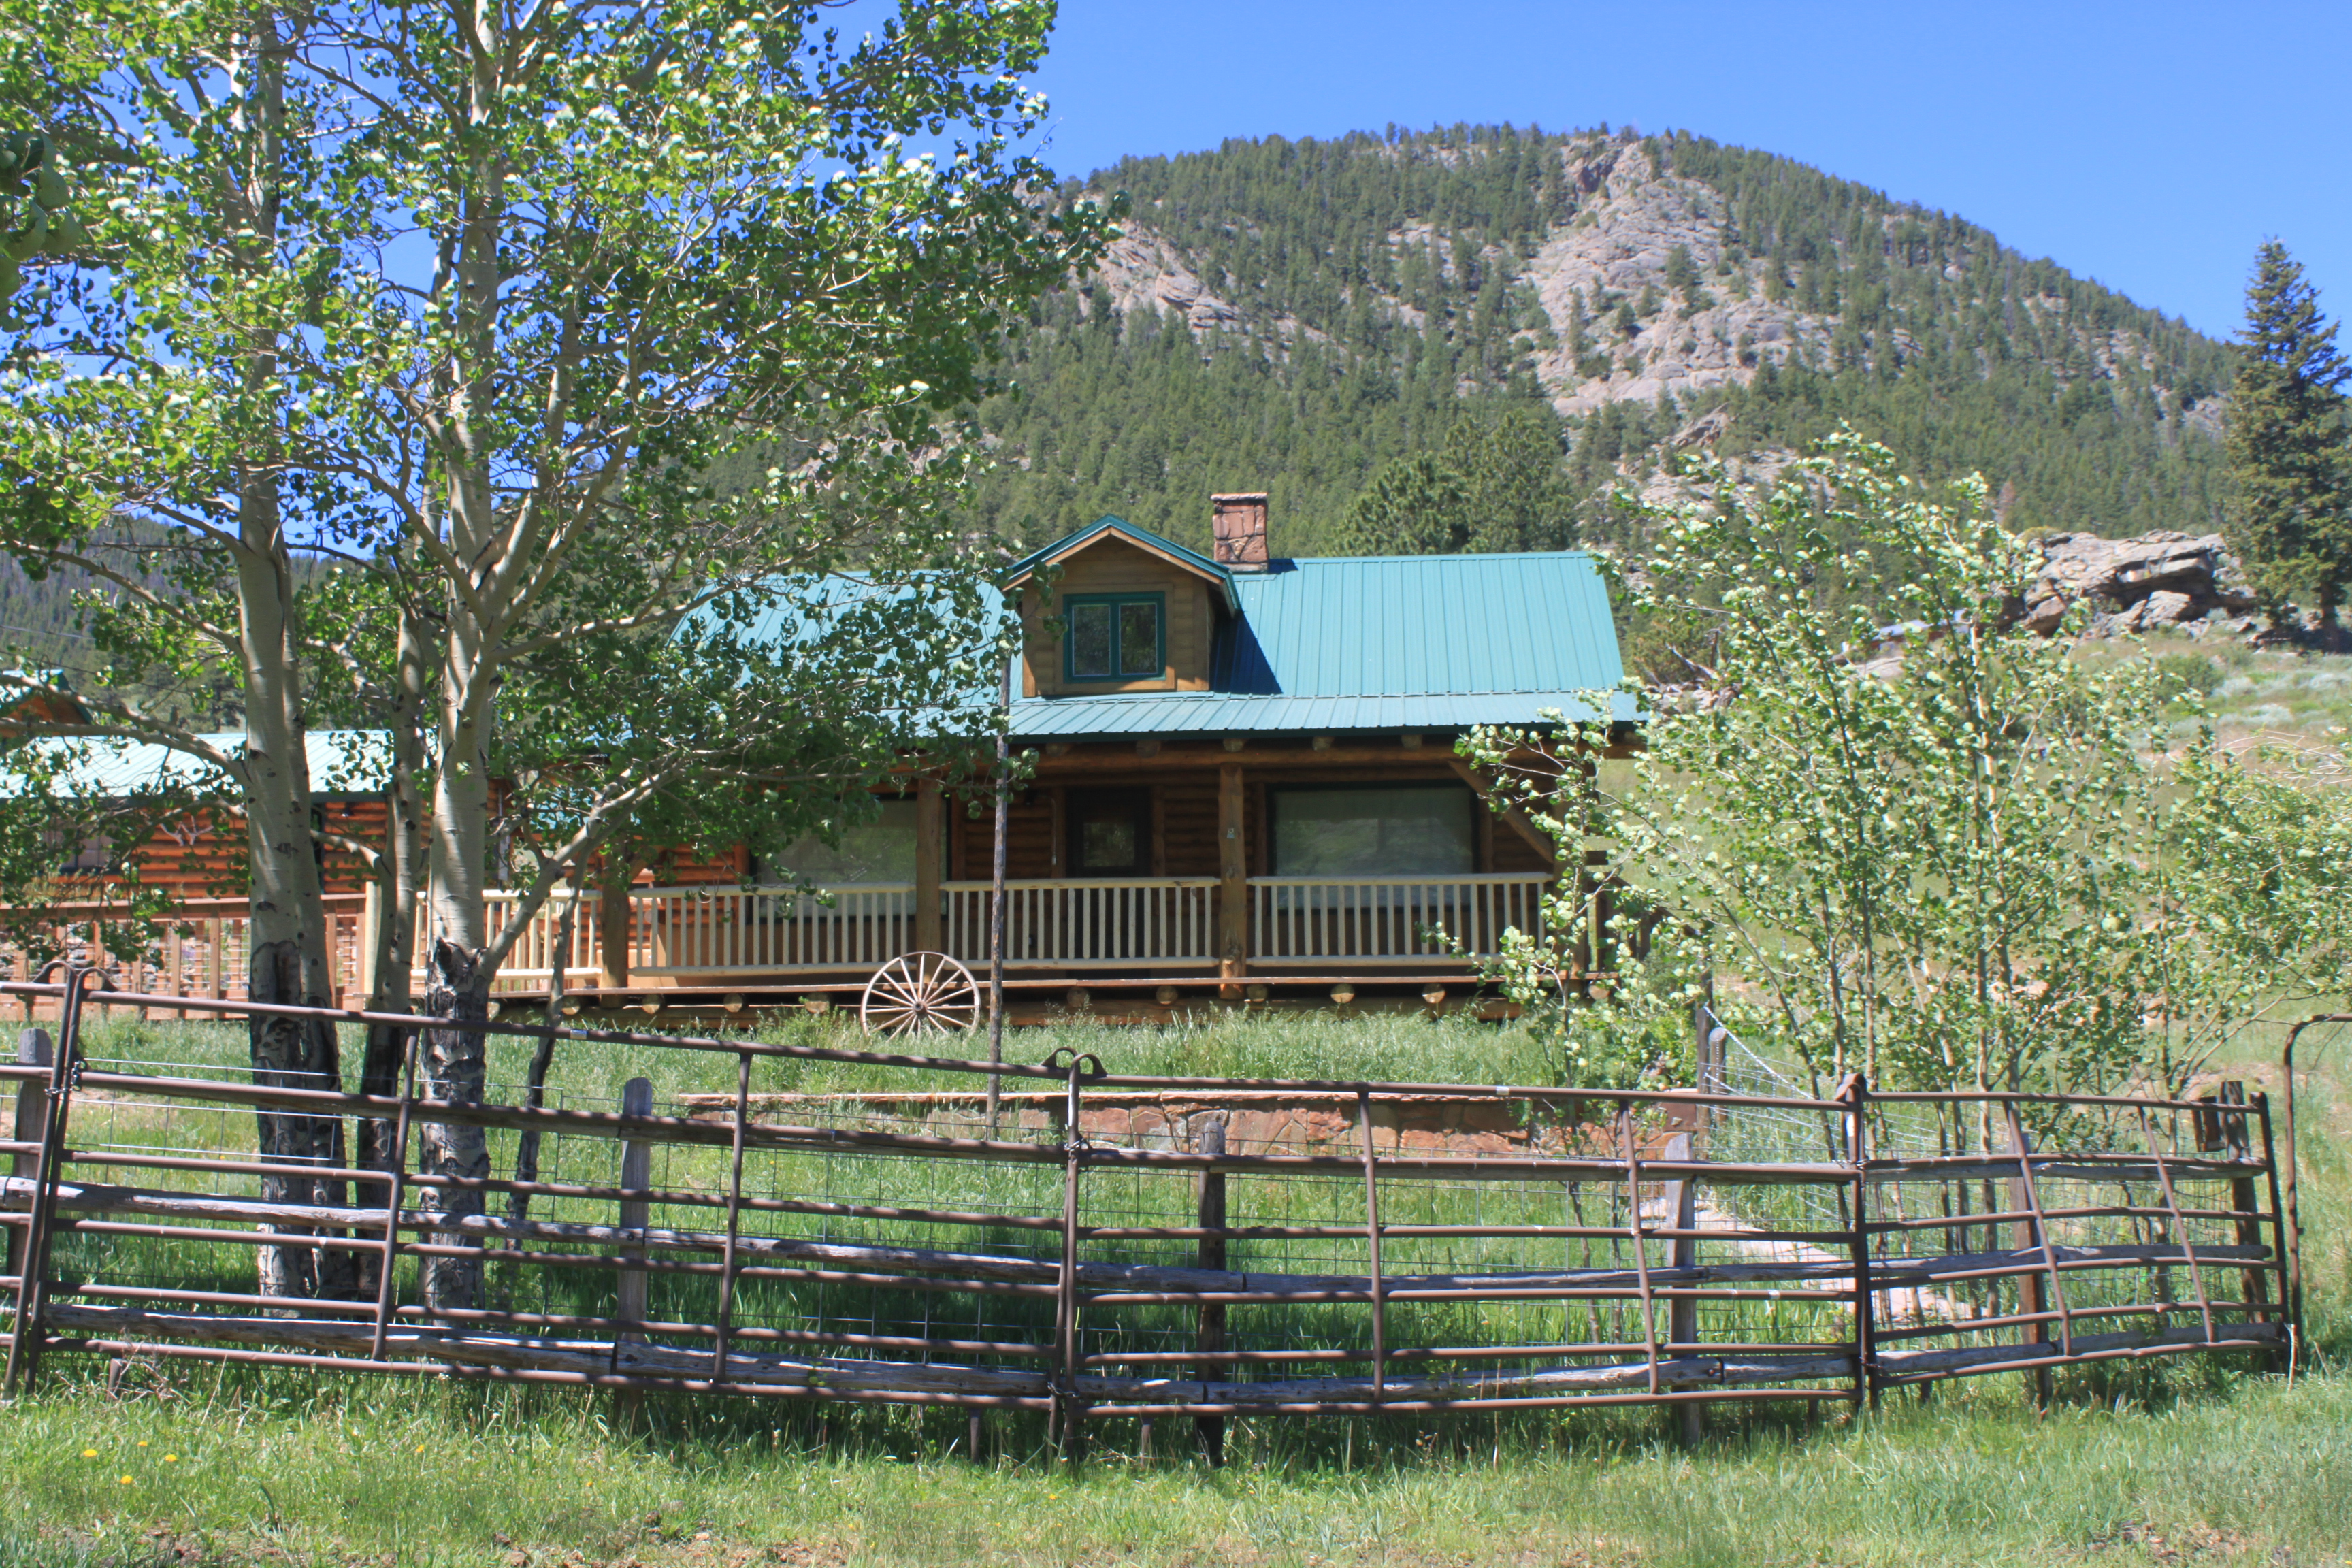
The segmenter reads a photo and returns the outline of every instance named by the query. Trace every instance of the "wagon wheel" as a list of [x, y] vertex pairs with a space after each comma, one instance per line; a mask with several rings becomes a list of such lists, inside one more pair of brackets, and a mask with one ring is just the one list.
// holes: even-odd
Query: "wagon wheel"
[[859, 1015], [866, 1032], [882, 1036], [937, 1035], [974, 1028], [981, 1012], [980, 992], [971, 972], [951, 956], [935, 952], [918, 952], [892, 959], [878, 969], [863, 992]]

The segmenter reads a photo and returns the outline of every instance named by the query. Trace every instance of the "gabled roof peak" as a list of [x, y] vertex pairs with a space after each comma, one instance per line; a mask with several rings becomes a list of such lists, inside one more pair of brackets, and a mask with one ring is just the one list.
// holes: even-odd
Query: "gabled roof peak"
[[1116, 538], [1215, 584], [1227, 613], [1238, 613], [1239, 605], [1232, 572], [1200, 552], [1108, 513], [1089, 526], [1057, 540], [1012, 563], [1002, 584], [1008, 591], [1029, 579], [1042, 567], [1055, 563], [1107, 538]]

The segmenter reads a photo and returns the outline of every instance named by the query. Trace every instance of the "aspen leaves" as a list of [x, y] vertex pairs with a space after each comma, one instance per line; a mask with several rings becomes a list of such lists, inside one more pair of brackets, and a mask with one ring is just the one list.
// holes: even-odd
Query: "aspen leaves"
[[37, 257], [61, 257], [82, 247], [88, 241], [81, 224], [68, 207], [69, 188], [55, 160], [53, 146], [45, 136], [15, 132], [0, 139], [0, 223], [6, 226], [0, 234], [0, 309], [5, 309], [24, 283], [22, 265]]

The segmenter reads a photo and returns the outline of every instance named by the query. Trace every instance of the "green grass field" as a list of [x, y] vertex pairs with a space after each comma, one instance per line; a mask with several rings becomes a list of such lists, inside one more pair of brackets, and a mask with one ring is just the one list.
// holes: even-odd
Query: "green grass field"
[[[194, 1365], [137, 1370], [110, 1389], [103, 1365], [58, 1358], [37, 1395], [0, 1414], [0, 1568], [72, 1563], [1767, 1563], [2352, 1562], [2352, 1376], [2331, 1370], [2352, 1348], [2346, 1232], [2352, 1218], [2352, 1043], [2306, 1036], [2303, 1163], [2315, 1363], [2294, 1384], [2204, 1363], [2064, 1374], [2056, 1410], [2034, 1415], [2015, 1373], [1944, 1385], [1856, 1420], [1835, 1407], [1816, 1422], [1788, 1405], [1716, 1414], [1703, 1448], [1681, 1450], [1656, 1412], [1234, 1424], [1229, 1467], [1214, 1472], [1192, 1459], [1188, 1422], [1160, 1422], [1148, 1461], [1132, 1422], [1108, 1424], [1092, 1461], [1075, 1478], [1050, 1462], [1035, 1425], [999, 1421], [977, 1466], [957, 1414], [742, 1402], [708, 1408], [656, 1397], [627, 1416], [608, 1399], [545, 1389], [491, 1390]], [[1162, 1031], [1077, 1028], [1021, 1032], [1007, 1041], [1015, 1059], [1036, 1060], [1056, 1044], [1100, 1052], [1115, 1070], [1492, 1081], [1549, 1078], [1539, 1049], [1523, 1032], [1467, 1024], [1300, 1018]], [[567, 1045], [555, 1074], [563, 1093], [599, 1099], [637, 1071], [656, 1077], [657, 1095], [732, 1089], [731, 1058]], [[235, 1064], [240, 1041], [224, 1030], [116, 1022], [91, 1042], [94, 1056]], [[887, 1087], [879, 1069], [793, 1064], [760, 1087], [840, 1089]], [[2259, 1081], [2273, 1040], [2252, 1039], [2231, 1070]], [[522, 1049], [499, 1045], [492, 1083], [520, 1079]], [[800, 1023], [794, 1037], [831, 1043], [826, 1026]]]

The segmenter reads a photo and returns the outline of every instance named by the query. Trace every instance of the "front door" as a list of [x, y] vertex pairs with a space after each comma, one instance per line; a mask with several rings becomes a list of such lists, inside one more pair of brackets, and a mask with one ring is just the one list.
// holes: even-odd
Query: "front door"
[[1076, 878], [1141, 877], [1150, 873], [1150, 795], [1146, 789], [1075, 791], [1068, 796], [1066, 864]]
[[[1071, 876], [1081, 883], [1070, 890], [1071, 934], [1081, 945], [1081, 957], [1091, 962], [1145, 960], [1161, 939], [1165, 912], [1156, 908], [1166, 897], [1160, 890], [1113, 882], [1147, 877], [1151, 871], [1151, 798], [1148, 789], [1074, 791], [1068, 798], [1066, 855]], [[1095, 887], [1084, 885], [1090, 879], [1101, 879]]]

